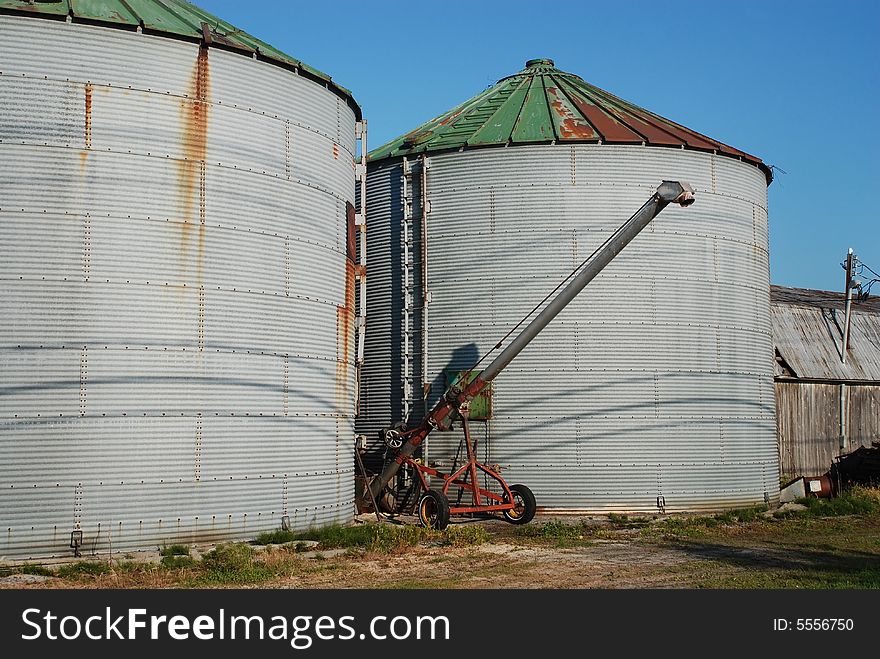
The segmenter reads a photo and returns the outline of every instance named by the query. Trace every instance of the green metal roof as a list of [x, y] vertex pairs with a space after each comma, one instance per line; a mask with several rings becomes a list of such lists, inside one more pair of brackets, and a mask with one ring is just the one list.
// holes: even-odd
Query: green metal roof
[[362, 112], [353, 97], [351, 91], [332, 81], [331, 76], [311, 67], [185, 0], [0, 0], [0, 12], [12, 12], [47, 18], [70, 18], [75, 22], [92, 22], [114, 27], [134, 29], [140, 27], [145, 33], [164, 34], [207, 42], [211, 45], [257, 55], [261, 59], [297, 69], [304, 75], [327, 84], [334, 91], [346, 99], [360, 120]]
[[407, 155], [480, 147], [559, 142], [563, 143], [580, 142], [657, 145], [715, 152], [742, 159], [761, 168], [770, 183], [773, 172], [760, 159], [698, 133], [617, 97], [586, 82], [576, 75], [558, 70], [551, 59], [534, 59], [528, 61], [524, 70], [501, 80], [475, 97], [370, 153], [370, 161]]

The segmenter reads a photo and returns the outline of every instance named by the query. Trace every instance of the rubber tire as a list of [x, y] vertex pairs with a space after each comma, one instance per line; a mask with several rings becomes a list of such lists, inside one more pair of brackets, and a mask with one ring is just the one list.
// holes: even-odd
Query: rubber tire
[[432, 489], [424, 493], [420, 498], [417, 507], [417, 514], [422, 527], [438, 530], [443, 530], [447, 528], [450, 516], [450, 508], [448, 499], [442, 492]]
[[506, 521], [512, 524], [521, 525], [526, 524], [532, 520], [536, 512], [536, 500], [534, 495], [530, 489], [526, 486], [521, 484], [510, 485], [510, 490], [514, 497], [514, 502], [518, 499], [522, 502], [522, 511], [517, 514], [516, 509], [502, 511]]

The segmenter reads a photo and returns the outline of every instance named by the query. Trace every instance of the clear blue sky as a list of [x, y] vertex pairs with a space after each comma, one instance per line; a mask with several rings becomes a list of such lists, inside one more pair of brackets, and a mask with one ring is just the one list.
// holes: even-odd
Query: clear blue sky
[[842, 291], [844, 275], [839, 265], [850, 245], [867, 265], [880, 272], [880, 226], [877, 199], [880, 188], [880, 0], [763, 0], [652, 2], [645, 0], [546, 3], [535, 0], [362, 1], [196, 0], [196, 4], [328, 74], [353, 91], [370, 123], [369, 142], [374, 148], [470, 97], [503, 76], [519, 71], [527, 58], [553, 57], [557, 66], [615, 94], [705, 134], [756, 155], [780, 170], [770, 188], [771, 279], [776, 284]]

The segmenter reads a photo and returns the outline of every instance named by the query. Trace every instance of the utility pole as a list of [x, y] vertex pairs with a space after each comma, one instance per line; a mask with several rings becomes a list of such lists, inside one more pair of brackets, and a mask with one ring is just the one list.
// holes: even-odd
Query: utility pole
[[841, 355], [841, 362], [845, 364], [847, 355], [849, 337], [852, 296], [852, 291], [854, 287], [853, 276], [854, 264], [858, 259], [853, 253], [852, 248], [849, 248], [844, 266], [846, 273], [846, 279], [845, 292], [846, 296], [845, 317], [843, 336], [843, 341]]

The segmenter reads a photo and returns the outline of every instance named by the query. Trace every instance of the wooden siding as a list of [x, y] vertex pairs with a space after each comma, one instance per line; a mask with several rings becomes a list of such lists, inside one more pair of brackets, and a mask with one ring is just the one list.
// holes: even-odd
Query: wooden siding
[[777, 409], [777, 424], [780, 460], [780, 473], [783, 479], [803, 475], [819, 475], [828, 470], [834, 458], [843, 452], [853, 450], [859, 446], [869, 446], [871, 442], [880, 440], [880, 385], [854, 385], [845, 387], [846, 447], [842, 452], [840, 445], [840, 384], [835, 384], [776, 381], [775, 385]]

